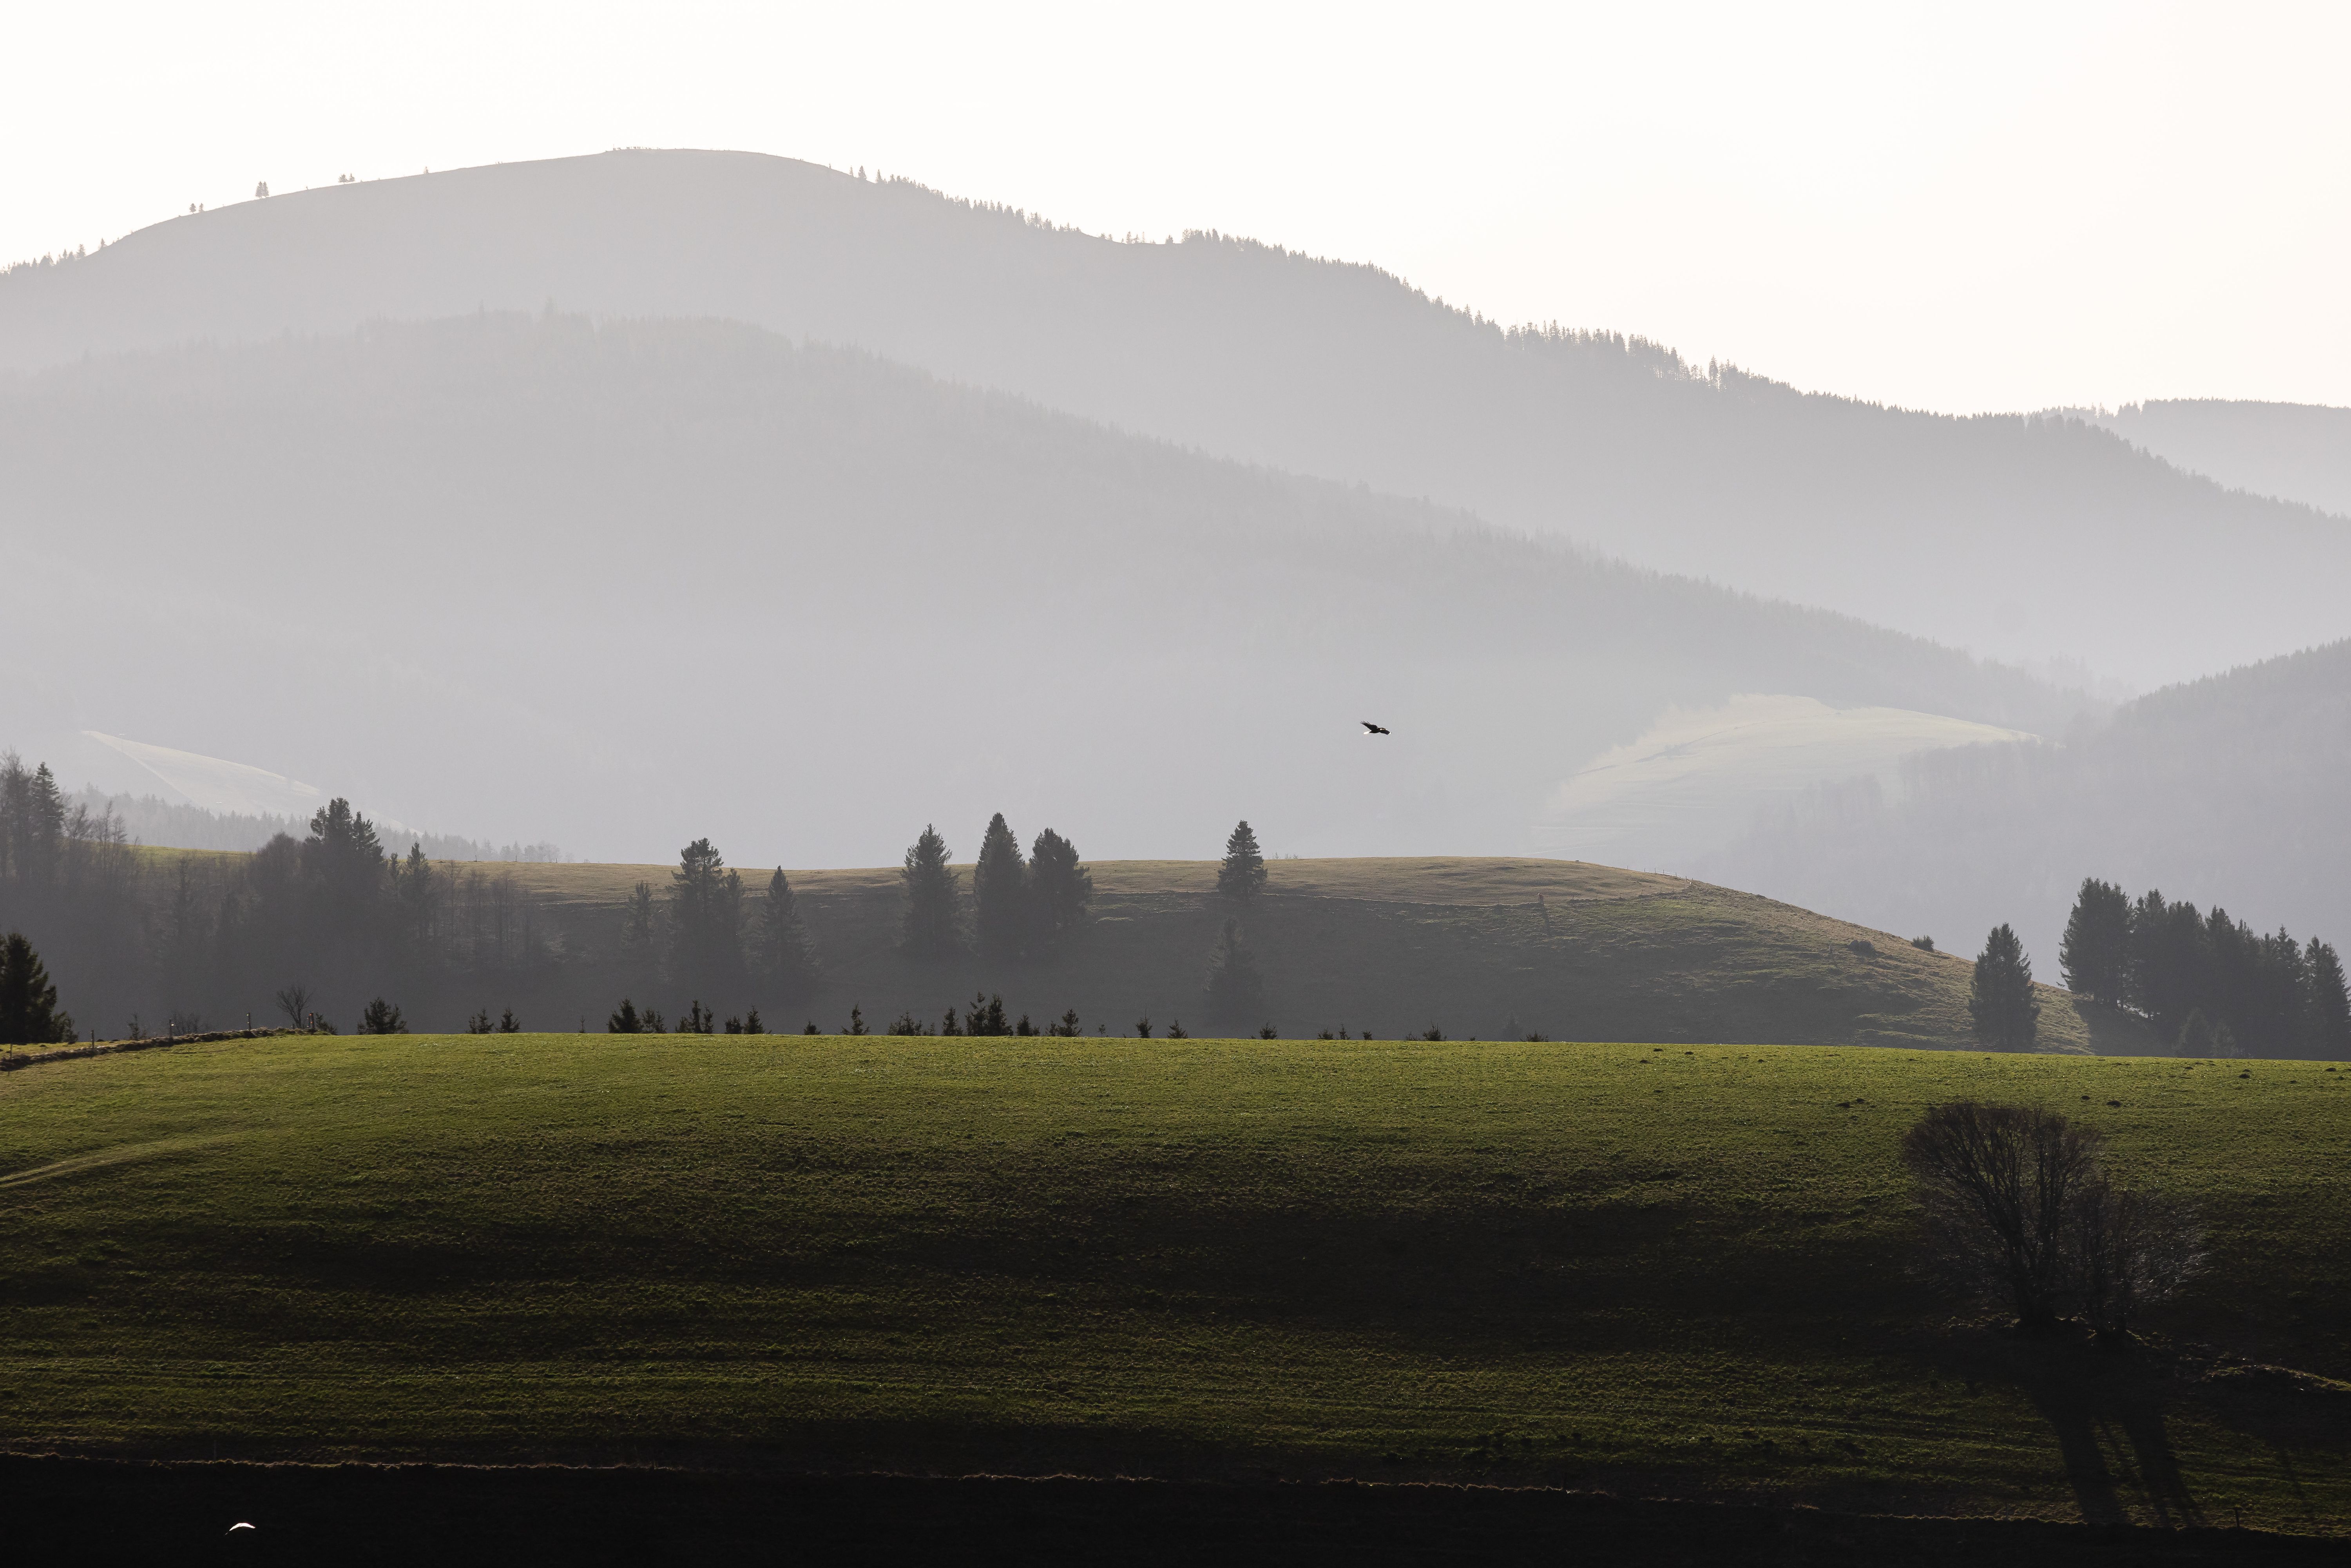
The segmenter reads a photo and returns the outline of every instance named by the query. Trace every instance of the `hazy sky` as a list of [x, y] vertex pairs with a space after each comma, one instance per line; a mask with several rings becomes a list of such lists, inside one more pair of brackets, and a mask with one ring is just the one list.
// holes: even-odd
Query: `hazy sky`
[[1495, 318], [1623, 329], [1812, 387], [1959, 412], [2206, 394], [2351, 404], [2351, 4], [2126, 4], [1437, 5], [765, 5], [715, 4], [131, 4], [12, 13], [0, 91], [0, 259], [110, 239], [179, 211], [309, 184], [637, 145], [743, 148], [890, 172], [1104, 233], [1216, 228], [1381, 266]]

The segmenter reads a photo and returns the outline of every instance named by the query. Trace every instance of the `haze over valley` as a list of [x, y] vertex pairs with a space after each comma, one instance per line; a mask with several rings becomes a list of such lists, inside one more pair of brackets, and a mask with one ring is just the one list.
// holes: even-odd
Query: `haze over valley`
[[[2325, 76], [2351, 33], [2314, 9], [1472, 8], [1460, 15], [771, 9], [288, 11], [239, 0], [225, 13], [45, 14], [20, 29], [5, 236], [168, 204], [171, 216], [0, 269], [0, 1486], [26, 1561], [1125, 1563], [2130, 1565], [2332, 1563], [2351, 1527], [2351, 319], [2333, 275], [2351, 113]], [[869, 135], [894, 167], [827, 166]]]

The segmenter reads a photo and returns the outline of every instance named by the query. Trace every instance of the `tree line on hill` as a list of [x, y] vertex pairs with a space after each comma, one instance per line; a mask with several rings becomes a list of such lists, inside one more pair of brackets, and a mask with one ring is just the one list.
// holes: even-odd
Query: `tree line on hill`
[[[92, 818], [112, 817], [131, 838], [148, 845], [213, 851], [248, 852], [259, 849], [277, 835], [298, 836], [307, 830], [301, 819], [262, 812], [215, 811], [203, 807], [125, 792], [109, 794], [89, 785], [70, 801], [86, 809]], [[495, 843], [454, 834], [411, 831], [400, 834], [434, 861], [561, 863], [567, 858], [560, 847], [549, 841]]]
[[[967, 916], [950, 849], [930, 823], [904, 855], [901, 948], [912, 958], [935, 960], [972, 951], [993, 962], [1046, 959], [1062, 949], [1086, 920], [1093, 883], [1074, 845], [1050, 828], [1038, 834], [1024, 862], [1017, 837], [999, 810], [987, 824], [974, 868]], [[1212, 1022], [1259, 1026], [1267, 1001], [1263, 975], [1236, 918], [1227, 918], [1207, 958], [1201, 1001]], [[1216, 883], [1219, 896], [1245, 909], [1263, 894], [1268, 878], [1262, 850], [1249, 823], [1243, 819], [1228, 836]], [[937, 1032], [1036, 1032], [1016, 1025], [1009, 1030], [960, 1026], [951, 1007]], [[1044, 1032], [1077, 1032], [1073, 1016]], [[908, 1016], [899, 1032], [929, 1032]], [[1150, 1023], [1140, 1021], [1137, 1032], [1148, 1038]]]
[[389, 996], [456, 1015], [487, 1002], [545, 996], [565, 965], [585, 958], [543, 931], [533, 899], [505, 871], [434, 862], [416, 842], [404, 857], [387, 851], [375, 824], [340, 798], [315, 812], [302, 839], [281, 831], [248, 855], [143, 855], [107, 801], [66, 796], [49, 768], [0, 754], [0, 929], [18, 929], [41, 951], [55, 984], [90, 1002], [82, 1027], [89, 1035], [189, 1033], [281, 1010], [297, 1028], [325, 1019], [338, 998], [352, 1019], [364, 998]]
[[[314, 813], [302, 837], [279, 831], [250, 854], [145, 854], [131, 842], [108, 799], [68, 797], [47, 765], [28, 767], [12, 754], [0, 757], [0, 930], [20, 929], [47, 984], [89, 1001], [91, 1034], [188, 1033], [279, 1016], [295, 1027], [403, 1032], [416, 1018], [466, 1018], [472, 1029], [518, 1028], [518, 1014], [560, 1022], [587, 991], [629, 998], [607, 1021], [615, 1030], [765, 1028], [759, 1010], [797, 1012], [812, 1002], [825, 977], [818, 949], [788, 875], [777, 867], [754, 886], [704, 837], [685, 846], [665, 884], [632, 887], [610, 946], [549, 931], [537, 899], [508, 873], [435, 862], [418, 841], [401, 853], [386, 845], [380, 826], [340, 797]], [[1001, 812], [989, 821], [967, 891], [936, 828], [927, 826], [904, 858], [900, 949], [921, 965], [960, 956], [1008, 972], [1066, 954], [1089, 918], [1093, 880], [1073, 842], [1049, 827], [1024, 850]], [[1228, 921], [1207, 961], [1201, 1004], [1215, 1021], [1258, 1027], [1266, 1004], [1263, 977], [1236, 919]], [[1263, 891], [1266, 868], [1252, 829], [1241, 822], [1228, 840], [1217, 887], [1238, 915]], [[982, 1002], [953, 1025], [958, 1032], [995, 1033], [999, 1005]], [[1066, 1014], [1040, 1033], [1074, 1028]], [[671, 1015], [652, 999], [673, 997], [679, 1005]]]
[[2067, 988], [2099, 1005], [2141, 1017], [2184, 1055], [2351, 1058], [2351, 1000], [2341, 959], [2333, 946], [2314, 936], [2302, 944], [2283, 928], [2264, 936], [2217, 905], [2201, 915], [2192, 902], [2168, 902], [2154, 889], [2134, 900], [2118, 885], [2092, 878], [2084, 880], [2065, 927], [2059, 956]]

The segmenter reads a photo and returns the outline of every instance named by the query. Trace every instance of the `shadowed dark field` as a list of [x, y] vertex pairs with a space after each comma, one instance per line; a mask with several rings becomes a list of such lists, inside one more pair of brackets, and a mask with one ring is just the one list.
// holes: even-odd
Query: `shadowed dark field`
[[989, 1560], [1053, 1563], [1460, 1563], [1546, 1560], [1705, 1568], [1722, 1563], [1841, 1568], [1891, 1563], [2121, 1568], [2126, 1564], [2300, 1564], [2335, 1562], [2336, 1543], [2232, 1529], [2096, 1528], [2021, 1521], [1869, 1518], [1799, 1510], [1664, 1502], [1565, 1491], [1416, 1485], [1170, 1482], [1053, 1478], [751, 1475], [652, 1470], [129, 1464], [0, 1458], [0, 1483], [12, 1500], [12, 1548], [60, 1559], [104, 1550], [192, 1563], [816, 1562], [878, 1564]]
[[[466, 1036], [237, 1040], [26, 1068], [0, 1081], [0, 1440], [10, 1449], [190, 1458], [758, 1464], [782, 1469], [1471, 1480], [1808, 1502], [1843, 1511], [1928, 1511], [2340, 1532], [2351, 1509], [2342, 1165], [2347, 1076], [2316, 1064], [2025, 1057], [1850, 1049], [766, 1037]], [[2120, 1174], [2193, 1197], [2214, 1220], [2215, 1268], [2129, 1354], [2009, 1337], [1957, 1321], [1907, 1272], [1910, 1209], [1895, 1142], [1923, 1103], [1960, 1093], [2062, 1104], [2108, 1131]]]

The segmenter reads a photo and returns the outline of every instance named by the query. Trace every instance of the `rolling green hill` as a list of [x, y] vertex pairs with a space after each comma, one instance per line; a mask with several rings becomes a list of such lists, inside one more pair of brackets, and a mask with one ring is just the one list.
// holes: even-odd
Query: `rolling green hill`
[[[1525, 859], [1372, 859], [1274, 861], [1265, 898], [1240, 923], [1268, 979], [1270, 1022], [1289, 1038], [1343, 1029], [1390, 1039], [1438, 1026], [1448, 1035], [1566, 1039], [1956, 1046], [1969, 1043], [1967, 962], [1911, 948], [1907, 940], [1725, 888], [1581, 862]], [[905, 1009], [929, 1024], [983, 988], [1041, 1023], [1075, 1008], [1087, 1032], [1131, 1033], [1139, 1016], [1202, 1030], [1202, 975], [1228, 906], [1215, 895], [1216, 862], [1111, 862], [1093, 865], [1095, 921], [1068, 958], [999, 973], [969, 959], [931, 967], [896, 952], [901, 889], [895, 868], [793, 873], [831, 977], [815, 1022], [838, 1029], [853, 1002], [878, 1030]], [[513, 868], [517, 886], [540, 894], [557, 927], [579, 931], [591, 953], [617, 947], [627, 891], [640, 879], [665, 888], [667, 867], [527, 865]], [[2043, 1047], [2057, 1051], [2146, 1049], [2137, 1030], [2043, 987]], [[807, 1009], [773, 1015], [771, 1027], [794, 1027]]]
[[[758, 985], [698, 998], [628, 964], [622, 951], [628, 894], [642, 881], [666, 896], [669, 866], [526, 863], [444, 868], [476, 880], [444, 902], [445, 965], [417, 968], [390, 957], [317, 996], [325, 1015], [347, 1030], [371, 995], [385, 993], [418, 1029], [455, 1029], [477, 1010], [513, 1008], [527, 1027], [600, 1028], [624, 994], [676, 1019], [697, 998], [723, 1016], [758, 1007], [769, 1030], [845, 1029], [852, 1006], [877, 1033], [905, 1012], [930, 1027], [984, 990], [1041, 1026], [1074, 1009], [1085, 1033], [1133, 1034], [1138, 1020], [1238, 1033], [1268, 1022], [1288, 1039], [1342, 1030], [1391, 1040], [1438, 1027], [1447, 1036], [1951, 1047], [1970, 1045], [1966, 959], [1915, 950], [1902, 935], [1841, 923], [1761, 897], [1676, 878], [1560, 860], [1446, 858], [1272, 861], [1264, 898], [1238, 912], [1214, 894], [1217, 862], [1093, 862], [1092, 919], [1059, 956], [1029, 963], [916, 962], [897, 951], [903, 894], [896, 868], [791, 872], [790, 878], [822, 970], [814, 996], [785, 998]], [[1267, 981], [1264, 1017], [1221, 1020], [1205, 1016], [1204, 971], [1224, 919], [1234, 914]], [[2152, 1044], [2132, 1020], [2078, 1008], [2067, 993], [2043, 987], [2041, 1046], [2053, 1051], [2147, 1051]], [[289, 975], [322, 976], [327, 966], [291, 958], [251, 966], [248, 989], [203, 1001], [204, 1015], [218, 1022], [277, 1021], [268, 993]], [[247, 856], [141, 851], [152, 926], [167, 926], [182, 860], [210, 878], [235, 877]], [[193, 1005], [187, 997], [157, 995], [145, 1003], [151, 1019]], [[495, 917], [512, 934], [493, 962], [483, 929]], [[755, 895], [765, 878], [746, 869]]]
[[[2026, 1057], [1879, 1050], [1498, 1043], [520, 1036], [260, 1039], [41, 1064], [0, 1076], [0, 1448], [211, 1456], [658, 1458], [799, 1467], [1560, 1480], [1668, 1495], [1755, 1495], [1844, 1508], [2245, 1524], [2325, 1534], [2351, 1525], [2351, 1269], [2343, 1187], [2351, 1077], [2317, 1064]], [[1895, 1145], [1919, 1106], [1958, 1093], [2038, 1101], [2075, 1112], [2109, 1134], [2116, 1166], [2202, 1206], [2214, 1266], [2127, 1354], [2015, 1340], [1951, 1315], [1906, 1269], [1911, 1213]]]

